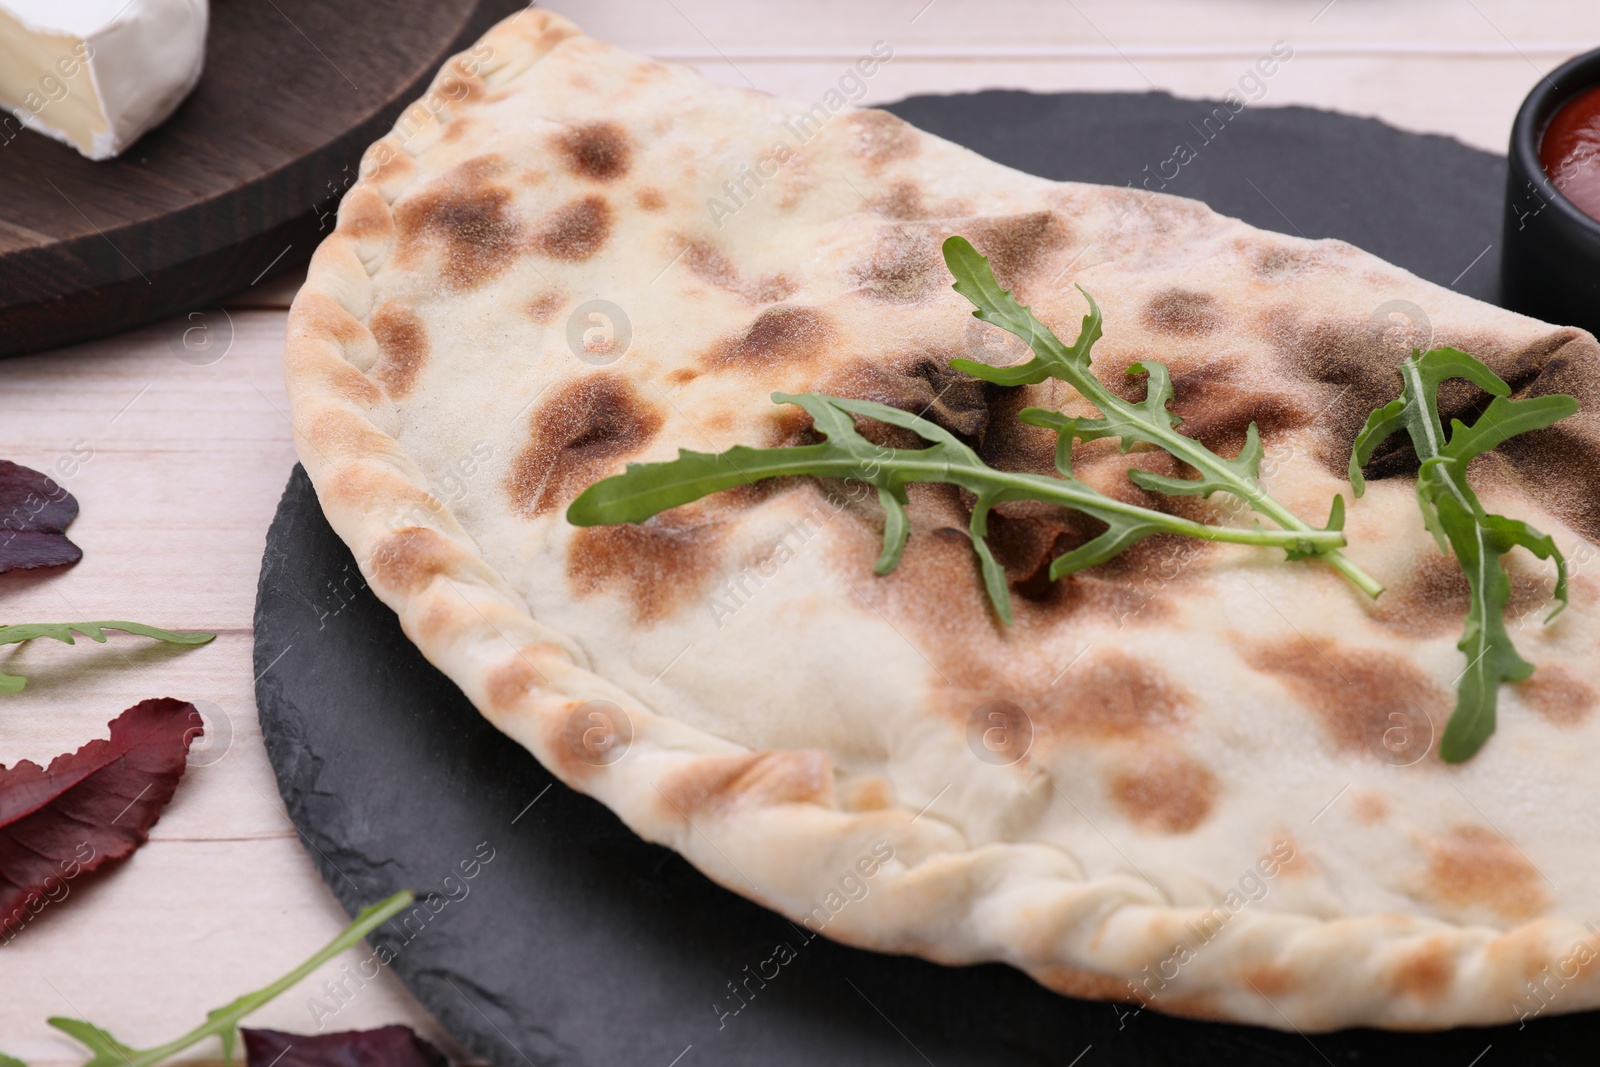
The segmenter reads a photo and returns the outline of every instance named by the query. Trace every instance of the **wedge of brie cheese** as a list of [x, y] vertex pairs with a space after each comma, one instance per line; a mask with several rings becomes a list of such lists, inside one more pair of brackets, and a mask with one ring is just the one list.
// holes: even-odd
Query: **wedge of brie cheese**
[[89, 158], [99, 160], [117, 156], [143, 134], [166, 119], [197, 83], [202, 70], [208, 15], [206, 0], [0, 0], [0, 103], [10, 114], [0, 114], [0, 142], [9, 141], [23, 125], [69, 144]]

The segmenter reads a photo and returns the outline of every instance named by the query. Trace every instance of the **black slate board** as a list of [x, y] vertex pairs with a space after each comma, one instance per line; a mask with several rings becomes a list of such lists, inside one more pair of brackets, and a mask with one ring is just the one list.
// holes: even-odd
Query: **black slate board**
[[[296, 468], [268, 537], [256, 615], [257, 698], [266, 742], [289, 811], [331, 889], [349, 910], [408, 886], [448, 900], [427, 922], [392, 923], [374, 938], [397, 953], [395, 968], [420, 999], [471, 1048], [497, 1065], [874, 1065], [1029, 1065], [1369, 1064], [1422, 1055], [1465, 1067], [1493, 1044], [1485, 1063], [1576, 1064], [1600, 1031], [1592, 1016], [1551, 1018], [1529, 1026], [1408, 1036], [1362, 1031], [1313, 1036], [1179, 1020], [1058, 997], [1003, 965], [954, 969], [802, 939], [787, 921], [711, 884], [675, 854], [639, 840], [602, 806], [560, 785], [518, 746], [495, 731], [408, 643], [392, 614], [365, 589], [349, 552], [327, 526], [304, 473]], [[1447, 285], [1497, 236], [1505, 160], [1446, 139], [1405, 134], [1373, 121], [1287, 107], [1249, 110], [1234, 119], [1168, 187], [1268, 228], [1348, 239]], [[990, 93], [916, 98], [890, 108], [912, 122], [1015, 166], [1048, 176], [1123, 184], [1164, 158], [1212, 108], [1163, 95]], [[764, 966], [781, 942], [798, 953], [738, 1014], [727, 985]], [[1497, 257], [1485, 256], [1459, 282], [1465, 292], [1492, 297]]]
[[[1222, 124], [1216, 115], [1230, 112], [1218, 102], [1178, 100], [1165, 93], [1053, 94], [993, 91], [974, 94], [915, 97], [887, 108], [907, 121], [1007, 165], [1048, 178], [1133, 186], [1203, 200], [1216, 210], [1263, 228], [1314, 239], [1332, 237], [1346, 240], [1434, 282], [1479, 299], [1499, 302], [1499, 255], [1485, 252], [1500, 242], [1507, 165], [1505, 157], [1473, 149], [1445, 136], [1407, 133], [1380, 122], [1301, 107], [1249, 108]], [[1188, 163], [1177, 165], [1180, 145], [1194, 155]]]

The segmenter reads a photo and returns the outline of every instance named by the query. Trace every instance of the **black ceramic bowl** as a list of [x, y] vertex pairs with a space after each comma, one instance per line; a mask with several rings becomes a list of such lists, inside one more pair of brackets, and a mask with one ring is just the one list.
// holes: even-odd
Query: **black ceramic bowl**
[[1584, 90], [1600, 85], [1600, 52], [1600, 48], [1572, 59], [1543, 79], [1525, 100], [1515, 120], [1510, 141], [1506, 212], [1502, 245], [1503, 304], [1509, 308], [1560, 325], [1575, 325], [1600, 334], [1600, 222], [1588, 216], [1556, 189], [1540, 162], [1539, 143], [1551, 118], [1562, 105]]

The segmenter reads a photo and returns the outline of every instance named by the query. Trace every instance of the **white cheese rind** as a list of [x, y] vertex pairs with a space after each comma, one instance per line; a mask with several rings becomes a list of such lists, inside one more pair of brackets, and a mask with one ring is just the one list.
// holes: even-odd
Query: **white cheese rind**
[[71, 145], [90, 159], [108, 159], [122, 152], [142, 135], [169, 117], [198, 81], [202, 70], [208, 18], [207, 0], [83, 0], [65, 5], [57, 0], [0, 0], [0, 56], [9, 67], [0, 78], [0, 101], [24, 125]]

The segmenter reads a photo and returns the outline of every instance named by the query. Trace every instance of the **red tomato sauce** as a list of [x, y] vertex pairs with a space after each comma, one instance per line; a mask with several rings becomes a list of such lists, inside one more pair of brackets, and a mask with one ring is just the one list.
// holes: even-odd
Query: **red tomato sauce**
[[1549, 123], [1541, 139], [1539, 151], [1542, 165], [1558, 190], [1588, 216], [1600, 220], [1600, 86], [1578, 94], [1559, 108]]

